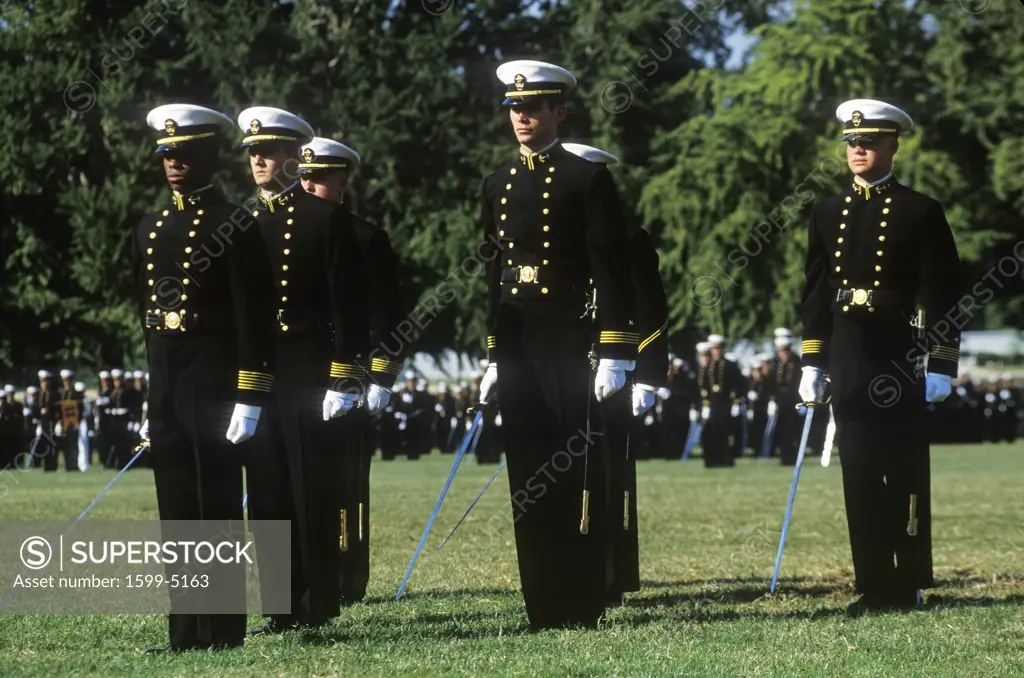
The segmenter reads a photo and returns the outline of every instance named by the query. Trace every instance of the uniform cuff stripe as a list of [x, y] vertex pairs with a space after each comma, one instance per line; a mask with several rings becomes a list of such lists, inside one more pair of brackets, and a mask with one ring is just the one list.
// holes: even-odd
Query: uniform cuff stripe
[[642, 341], [639, 345], [638, 352], [642, 351], [645, 347], [658, 338], [667, 328], [667, 319], [664, 324], [648, 337]]
[[237, 386], [238, 390], [270, 392], [272, 388], [274, 380], [274, 376], [266, 373], [240, 370], [238, 374]]
[[639, 333], [628, 332], [607, 331], [601, 331], [599, 340], [601, 344], [610, 343], [639, 344]]
[[332, 362], [330, 370], [330, 378], [344, 378], [348, 377], [357, 378], [364, 377], [366, 373], [363, 368], [357, 365], [342, 363]]
[[821, 340], [804, 340], [802, 343], [801, 353], [821, 353], [824, 348], [824, 342]]
[[487, 347], [488, 348], [496, 348], [496, 336], [488, 336], [486, 341]]
[[396, 361], [392, 361], [380, 358], [373, 358], [371, 361], [371, 366], [370, 370], [373, 372], [380, 372], [395, 376], [399, 376], [401, 369], [401, 363]]

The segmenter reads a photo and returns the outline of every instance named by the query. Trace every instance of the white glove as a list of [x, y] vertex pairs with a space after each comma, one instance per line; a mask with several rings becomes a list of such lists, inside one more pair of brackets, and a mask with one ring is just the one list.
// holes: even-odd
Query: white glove
[[[994, 403], [996, 399], [995, 394], [991, 393], [987, 393], [985, 396], [985, 401], [988, 403]], [[926, 384], [926, 396], [928, 389], [928, 384]]]
[[644, 421], [644, 425], [649, 427], [653, 425], [654, 421], [654, 417], [652, 414], [648, 414], [645, 418]]
[[691, 408], [689, 412], [689, 418], [691, 422], [696, 422], [698, 419], [698, 413], [696, 409]]
[[444, 406], [439, 403], [435, 405], [435, 412], [440, 415], [443, 415], [445, 412]]
[[768, 417], [772, 417], [776, 416], [778, 408], [777, 404], [774, 400], [770, 400], [767, 406], [767, 413]]
[[323, 420], [325, 421], [345, 415], [356, 406], [361, 396], [355, 394], [343, 393], [335, 391], [329, 390], [324, 399], [322, 408]]
[[41, 437], [43, 432], [41, 424], [40, 424], [38, 425], [37, 426], [36, 431], [35, 433], [36, 437]]
[[748, 401], [752, 402], [756, 402], [758, 399], [758, 394], [753, 390], [749, 390], [747, 396]]
[[802, 368], [802, 375], [800, 384], [798, 390], [798, 394], [804, 402], [812, 402], [820, 404], [824, 404], [825, 390], [826, 388], [825, 373], [817, 368], [806, 366]]
[[733, 404], [731, 408], [730, 415], [734, 418], [739, 417], [740, 413], [740, 404]]
[[[254, 435], [261, 412], [261, 408], [257, 406], [250, 406], [238, 403], [235, 406], [227, 432], [226, 437], [231, 443], [236, 444], [249, 439]], [[148, 418], [146, 424], [146, 432], [148, 437]]]
[[382, 411], [388, 404], [391, 396], [391, 391], [376, 384], [371, 384], [366, 393], [366, 398], [365, 405], [369, 416], [375, 415]]
[[57, 422], [55, 426], [54, 432], [56, 436], [62, 436], [63, 432], [63, 427], [61, 422]]
[[749, 422], [753, 422], [755, 415], [754, 409], [748, 407], [747, 411], [746, 412], [746, 417]]
[[657, 394], [662, 400], [668, 400], [671, 396], [671, 391], [666, 387], [662, 387], [658, 389]]
[[480, 383], [480, 402], [484, 404], [491, 402], [497, 395], [497, 363], [490, 363], [487, 367]]
[[144, 441], [150, 441], [149, 432], [149, 423], [147, 418], [142, 424], [139, 431], [140, 438]]
[[413, 395], [410, 393], [407, 392], [403, 393], [402, 398], [403, 402], [409, 404], [413, 402]]
[[501, 415], [499, 412], [495, 417], [494, 421], [494, 425], [498, 427], [502, 426], [502, 420]]
[[598, 366], [595, 381], [594, 391], [599, 402], [617, 392], [625, 385], [626, 379], [625, 372], [633, 370], [635, 366], [635, 361], [607, 359], [600, 359]]
[[107, 396], [102, 396], [97, 399], [96, 404], [100, 406], [105, 406], [109, 404], [111, 399]]
[[944, 401], [951, 394], [951, 378], [947, 375], [932, 373], [926, 373], [926, 401], [931, 403]]
[[643, 384], [634, 384], [632, 392], [632, 410], [634, 416], [639, 416], [643, 414], [653, 406], [656, 400], [655, 387]]
[[701, 419], [706, 422], [710, 417], [710, 407], [706, 405], [701, 408]]

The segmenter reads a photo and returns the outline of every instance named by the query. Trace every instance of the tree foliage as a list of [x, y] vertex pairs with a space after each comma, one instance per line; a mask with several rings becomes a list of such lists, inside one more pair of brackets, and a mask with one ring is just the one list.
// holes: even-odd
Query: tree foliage
[[[182, 100], [234, 114], [251, 105], [282, 106], [307, 118], [321, 134], [346, 142], [362, 154], [349, 199], [356, 210], [387, 229], [400, 254], [407, 307], [423, 302], [415, 350], [479, 349], [484, 332], [484, 285], [474, 258], [480, 180], [516, 152], [493, 70], [504, 59], [533, 58], [564, 64], [580, 79], [561, 138], [605, 147], [623, 160], [614, 170], [631, 218], [648, 226], [660, 247], [677, 351], [710, 330], [757, 337], [778, 324], [796, 325], [801, 283], [805, 216], [810, 203], [840, 188], [848, 178], [833, 112], [846, 97], [884, 98], [907, 107], [919, 128], [902, 142], [897, 168], [900, 179], [944, 202], [972, 281], [984, 275], [1021, 240], [1024, 199], [1024, 14], [1009, 3], [993, 3], [981, 14], [968, 14], [959, 3], [816, 0], [796, 3], [752, 2], [735, 12], [723, 2], [576, 0], [336, 0], [225, 0], [221, 2], [61, 0], [29, 4], [0, 1], [0, 153], [8, 160], [0, 165], [0, 368], [28, 372], [60, 362], [87, 372], [105, 365], [141, 366], [141, 341], [130, 311], [126, 242], [133, 223], [167, 198], [144, 115], [153, 106]], [[996, 327], [1024, 323], [1020, 267], [974, 324]], [[230, 197], [241, 200], [253, 193], [244, 155], [233, 139], [224, 145], [221, 183]], [[727, 68], [732, 33], [750, 29], [758, 42], [738, 68]]]

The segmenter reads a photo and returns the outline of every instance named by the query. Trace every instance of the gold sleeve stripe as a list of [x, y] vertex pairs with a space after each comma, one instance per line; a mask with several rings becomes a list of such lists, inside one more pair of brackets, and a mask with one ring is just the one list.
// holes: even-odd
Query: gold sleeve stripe
[[804, 340], [802, 343], [802, 353], [821, 353], [824, 347], [824, 342], [821, 340]]
[[496, 336], [488, 336], [487, 339], [487, 348], [496, 348]]
[[397, 361], [391, 361], [387, 359], [379, 358], [373, 358], [371, 362], [371, 371], [377, 372], [381, 372], [396, 376], [400, 373], [402, 364]]
[[246, 390], [253, 391], [270, 392], [272, 388], [274, 379], [273, 375], [258, 372], [244, 371], [240, 370], [238, 373], [237, 390]]
[[638, 352], [642, 351], [645, 347], [658, 338], [667, 328], [667, 319], [664, 324], [648, 337], [642, 341], [639, 345]]
[[934, 348], [931, 350], [930, 357], [954, 361], [958, 361], [960, 357], [960, 350], [948, 347], [939, 346]]
[[345, 377], [360, 378], [366, 375], [363, 368], [357, 365], [343, 363], [331, 362], [330, 374], [331, 378], [347, 378]]
[[638, 333], [630, 332], [606, 331], [600, 332], [600, 343], [613, 343], [638, 344], [640, 340]]

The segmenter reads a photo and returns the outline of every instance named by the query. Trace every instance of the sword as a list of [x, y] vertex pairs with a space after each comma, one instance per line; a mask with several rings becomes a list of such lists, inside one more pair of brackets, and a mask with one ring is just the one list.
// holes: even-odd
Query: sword
[[441, 544], [434, 552], [439, 552], [451, 538], [459, 527], [504, 468], [508, 460], [503, 460], [499, 467], [492, 475], [483, 488], [472, 502]]
[[698, 421], [692, 423], [689, 436], [681, 459], [683, 462], [687, 461], [695, 446], [701, 441], [704, 424], [703, 419], [698, 419]]
[[777, 424], [777, 419], [778, 415], [777, 411], [771, 416], [770, 416], [766, 425], [761, 447], [760, 460], [770, 459], [774, 434]]
[[803, 403], [807, 408], [803, 430], [789, 495], [783, 526], [771, 583], [770, 592], [775, 592], [777, 582], [794, 503], [797, 486], [804, 458], [813, 419], [813, 415], [816, 403]]
[[826, 431], [826, 437], [822, 455], [821, 464], [824, 468], [829, 466], [834, 443], [834, 437], [836, 430], [836, 426], [834, 418], [834, 413], [830, 406], [830, 416]]
[[481, 403], [478, 407], [470, 430], [466, 432], [459, 450], [453, 463], [452, 468], [444, 485], [415, 551], [406, 571], [395, 598], [396, 601], [400, 599], [438, 514], [444, 499], [454, 479], [456, 473], [465, 454], [473, 436], [483, 417], [485, 404]]
[[747, 416], [749, 405], [745, 402], [741, 412], [742, 419], [740, 456], [742, 457], [746, 455], [749, 433], [748, 431], [749, 427], [749, 421]]

